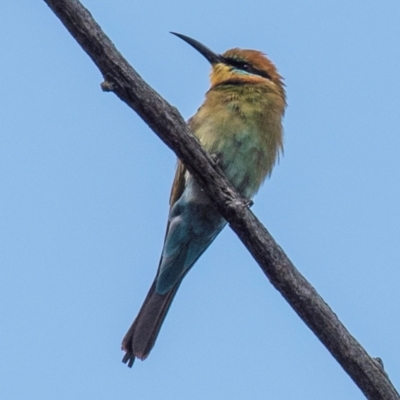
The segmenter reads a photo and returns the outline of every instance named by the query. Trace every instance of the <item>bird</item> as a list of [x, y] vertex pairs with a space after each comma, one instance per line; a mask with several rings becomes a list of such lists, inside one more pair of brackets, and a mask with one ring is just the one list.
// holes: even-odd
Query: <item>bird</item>
[[[286, 106], [285, 84], [276, 67], [262, 51], [233, 48], [221, 54], [217, 54], [198, 41], [182, 34], [170, 32], [197, 50], [211, 64], [210, 87], [205, 96], [205, 100], [194, 116], [189, 119], [188, 125], [203, 147], [217, 162], [229, 181], [242, 197], [251, 201], [263, 182], [271, 173], [274, 166], [283, 150], [283, 132], [282, 121]], [[122, 361], [131, 368], [136, 358], [145, 360], [153, 347], [170, 306], [184, 277], [224, 227], [227, 223], [182, 162], [178, 161], [169, 201], [170, 206], [164, 243], [156, 275], [142, 306], [137, 316], [123, 339], [121, 347], [125, 354]]]

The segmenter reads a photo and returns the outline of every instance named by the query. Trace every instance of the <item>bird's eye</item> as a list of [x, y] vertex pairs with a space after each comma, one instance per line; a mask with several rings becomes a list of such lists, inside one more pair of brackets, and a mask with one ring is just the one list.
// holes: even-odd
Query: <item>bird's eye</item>
[[241, 69], [248, 71], [252, 69], [251, 68], [250, 64], [246, 63], [243, 63], [241, 67]]

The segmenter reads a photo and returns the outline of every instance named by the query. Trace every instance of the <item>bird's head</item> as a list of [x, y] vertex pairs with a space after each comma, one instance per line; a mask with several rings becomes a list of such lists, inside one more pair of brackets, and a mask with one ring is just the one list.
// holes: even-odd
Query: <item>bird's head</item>
[[235, 48], [231, 49], [220, 55], [215, 53], [211, 50], [199, 42], [187, 36], [178, 33], [170, 32], [189, 44], [202, 54], [210, 63], [212, 67], [210, 78], [212, 88], [222, 84], [247, 84], [257, 83], [267, 85], [274, 91], [278, 91], [284, 100], [285, 94], [283, 81], [274, 64], [260, 51]]

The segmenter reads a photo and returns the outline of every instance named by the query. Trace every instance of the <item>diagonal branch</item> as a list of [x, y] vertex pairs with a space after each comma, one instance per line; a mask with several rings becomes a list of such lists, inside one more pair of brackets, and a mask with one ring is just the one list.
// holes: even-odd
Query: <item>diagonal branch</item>
[[363, 392], [369, 400], [399, 400], [400, 396], [392, 385], [379, 361], [370, 357], [357, 341], [351, 335], [330, 308], [294, 266], [266, 229], [248, 208], [248, 203], [238, 195], [221, 172], [190, 131], [179, 112], [148, 86], [122, 56], [89, 13], [78, 0], [44, 0], [90, 57], [100, 70], [104, 77], [103, 90], [112, 91], [123, 101], [130, 106], [175, 153], [184, 163], [215, 204], [220, 212], [250, 252], [270, 281], [326, 347]]

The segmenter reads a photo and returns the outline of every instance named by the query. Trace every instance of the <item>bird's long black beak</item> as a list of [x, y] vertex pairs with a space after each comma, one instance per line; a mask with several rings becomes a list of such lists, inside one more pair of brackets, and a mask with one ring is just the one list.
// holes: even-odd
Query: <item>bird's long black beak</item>
[[223, 57], [215, 53], [205, 46], [196, 40], [193, 39], [189, 37], [178, 33], [173, 32], [169, 32], [172, 34], [180, 38], [189, 44], [202, 54], [212, 65], [215, 64], [219, 63], [224, 62], [224, 61]]

